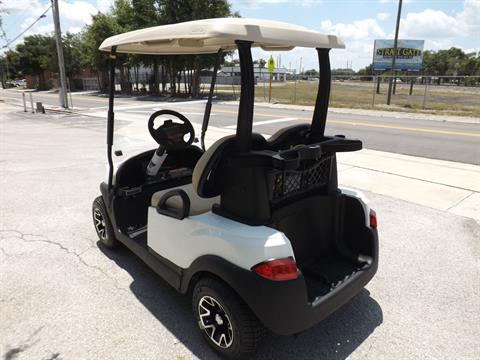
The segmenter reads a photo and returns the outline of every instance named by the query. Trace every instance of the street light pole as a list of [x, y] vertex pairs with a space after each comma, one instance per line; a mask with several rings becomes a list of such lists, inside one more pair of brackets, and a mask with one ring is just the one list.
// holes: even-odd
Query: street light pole
[[65, 68], [63, 50], [61, 34], [60, 22], [59, 15], [58, 0], [51, 0], [53, 17], [55, 30], [56, 44], [58, 59], [59, 70], [60, 80], [60, 88], [59, 90], [60, 104], [63, 108], [68, 109], [68, 102], [66, 82]]
[[390, 105], [391, 102], [392, 88], [393, 79], [395, 79], [396, 70], [395, 69], [396, 59], [397, 53], [398, 37], [402, 5], [402, 0], [399, 0], [397, 17], [396, 24], [393, 53], [392, 62], [392, 77], [390, 77], [387, 98], [387, 105]]

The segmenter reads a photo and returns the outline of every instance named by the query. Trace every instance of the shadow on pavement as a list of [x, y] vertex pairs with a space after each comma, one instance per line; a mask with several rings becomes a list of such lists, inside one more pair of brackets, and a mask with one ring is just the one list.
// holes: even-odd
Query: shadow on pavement
[[[289, 337], [274, 335], [267, 337], [253, 358], [258, 359], [345, 359], [360, 346], [383, 320], [383, 314], [380, 305], [371, 297], [369, 291], [364, 289], [357, 296], [331, 316], [318, 325], [299, 335]], [[97, 244], [102, 252], [119, 266], [127, 271], [133, 278], [130, 288], [133, 293], [146, 308], [182, 343], [197, 357], [203, 359], [211, 359], [215, 356], [202, 337], [196, 325], [191, 311], [189, 298], [180, 294], [157, 275], [145, 264], [125, 247], [121, 246], [114, 251], [106, 249], [98, 243]]]

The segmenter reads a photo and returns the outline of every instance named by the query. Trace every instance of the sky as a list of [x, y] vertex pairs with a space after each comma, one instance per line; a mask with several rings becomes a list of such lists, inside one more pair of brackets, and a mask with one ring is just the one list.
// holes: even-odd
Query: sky
[[[353, 0], [231, 0], [232, 10], [239, 12], [242, 17], [257, 18], [289, 22], [325, 33], [340, 35], [346, 44], [346, 50], [332, 50], [331, 55], [332, 68], [344, 68], [348, 66], [357, 70], [371, 63], [374, 39], [393, 39], [395, 28], [398, 0], [371, 0], [367, 1]], [[425, 48], [430, 50], [447, 49], [454, 45], [468, 52], [480, 52], [480, 0], [404, 0], [400, 26], [400, 38], [425, 40]], [[50, 6], [50, 0], [0, 0], [0, 9], [8, 11], [2, 15], [6, 39], [11, 40], [33, 23]], [[91, 22], [91, 15], [99, 11], [106, 12], [114, 0], [59, 0], [62, 32], [68, 31], [75, 33]], [[316, 53], [313, 49], [297, 48], [289, 52], [267, 53], [257, 49], [253, 53], [253, 57], [267, 59], [271, 54], [281, 66], [299, 70], [300, 66], [306, 70], [318, 67]], [[36, 33], [50, 33], [54, 30], [51, 11], [24, 35], [30, 35]], [[4, 37], [0, 39], [2, 48], [7, 42]], [[21, 41], [19, 38], [12, 46]]]

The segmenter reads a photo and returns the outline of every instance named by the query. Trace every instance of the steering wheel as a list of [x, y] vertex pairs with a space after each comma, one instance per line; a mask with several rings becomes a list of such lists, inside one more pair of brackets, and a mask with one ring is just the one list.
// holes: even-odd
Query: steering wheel
[[[180, 150], [185, 148], [193, 143], [195, 136], [194, 128], [189, 120], [183, 115], [173, 110], [164, 109], [156, 112], [151, 115], [148, 121], [148, 129], [152, 137], [159, 145], [167, 150]], [[162, 125], [156, 128], [154, 125], [155, 119], [162, 115], [169, 115], [175, 117], [182, 122], [175, 122], [171, 119], [165, 120]], [[184, 138], [189, 133], [189, 137], [186, 142]]]

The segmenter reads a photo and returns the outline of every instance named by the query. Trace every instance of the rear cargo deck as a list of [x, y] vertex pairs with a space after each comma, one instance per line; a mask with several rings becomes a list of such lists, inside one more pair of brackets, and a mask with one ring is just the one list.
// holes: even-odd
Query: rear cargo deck
[[319, 260], [310, 263], [304, 264], [301, 268], [306, 283], [308, 300], [311, 304], [321, 297], [326, 295], [347, 280], [354, 274], [368, 266], [367, 262], [359, 262], [351, 261], [337, 257], [330, 257]]

